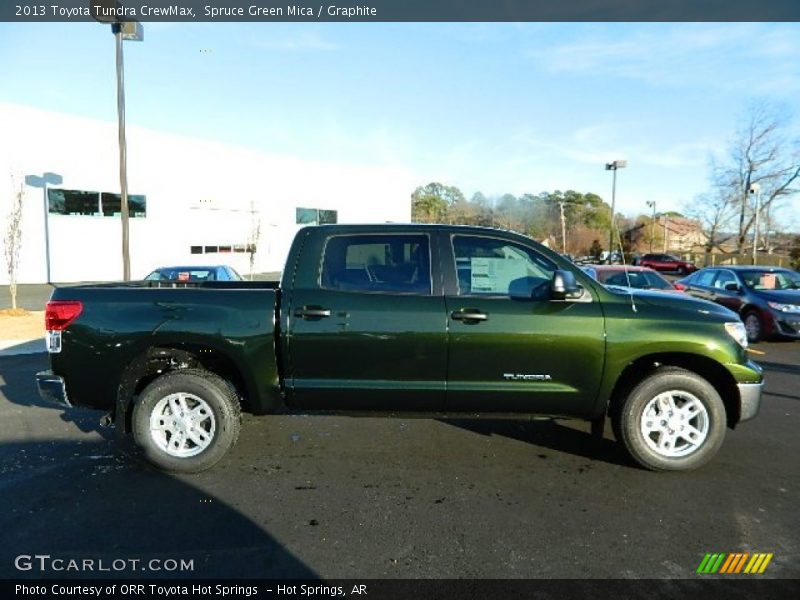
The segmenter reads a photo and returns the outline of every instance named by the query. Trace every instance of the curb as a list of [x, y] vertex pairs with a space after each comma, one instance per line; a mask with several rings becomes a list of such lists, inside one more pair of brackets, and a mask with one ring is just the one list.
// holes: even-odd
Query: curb
[[29, 354], [46, 353], [44, 337], [25, 340], [0, 340], [0, 357]]

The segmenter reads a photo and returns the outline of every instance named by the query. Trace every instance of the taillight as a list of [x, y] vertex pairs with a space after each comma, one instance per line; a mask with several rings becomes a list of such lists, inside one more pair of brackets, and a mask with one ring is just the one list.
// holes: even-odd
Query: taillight
[[683, 284], [677, 282], [673, 284], [674, 288], [680, 291], [685, 291], [687, 288], [687, 286]]
[[51, 331], [61, 331], [65, 329], [81, 314], [83, 307], [82, 302], [78, 301], [49, 301], [46, 306], [45, 317], [46, 330]]

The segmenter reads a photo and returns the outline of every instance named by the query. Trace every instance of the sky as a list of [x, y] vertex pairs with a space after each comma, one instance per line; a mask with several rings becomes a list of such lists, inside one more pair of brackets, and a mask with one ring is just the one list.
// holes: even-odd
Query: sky
[[[404, 168], [422, 185], [434, 181], [459, 187], [468, 198], [479, 191], [488, 196], [573, 189], [611, 199], [611, 173], [603, 167], [611, 160], [628, 160], [628, 167], [617, 172], [617, 211], [632, 216], [649, 212], [645, 202], [655, 200], [658, 211], [684, 211], [710, 188], [709, 164], [712, 157], [722, 158], [754, 102], [768, 102], [793, 115], [800, 97], [800, 24], [794, 23], [393, 23], [144, 23], [144, 42], [125, 42], [127, 124], [309, 159]], [[116, 121], [114, 42], [110, 27], [96, 23], [0, 23], [0, 101], [111, 121]], [[794, 230], [800, 229], [800, 199], [785, 202], [782, 217]], [[800, 140], [800, 115], [795, 115], [787, 131]]]

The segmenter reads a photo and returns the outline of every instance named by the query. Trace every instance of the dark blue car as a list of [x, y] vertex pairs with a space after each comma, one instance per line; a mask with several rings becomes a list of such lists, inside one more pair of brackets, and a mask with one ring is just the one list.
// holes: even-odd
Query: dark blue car
[[694, 296], [721, 304], [738, 313], [744, 322], [749, 341], [754, 342], [774, 336], [783, 336], [800, 339], [800, 273], [788, 269], [752, 266], [722, 266], [704, 268], [685, 278], [675, 282], [675, 286]]

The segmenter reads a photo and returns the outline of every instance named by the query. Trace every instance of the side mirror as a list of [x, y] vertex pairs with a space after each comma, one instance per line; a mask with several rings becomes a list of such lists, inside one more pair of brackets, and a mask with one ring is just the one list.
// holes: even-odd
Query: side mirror
[[582, 288], [577, 282], [573, 273], [569, 271], [562, 270], [558, 270], [554, 272], [551, 283], [551, 300], [565, 300], [569, 298], [579, 298], [582, 294]]
[[736, 292], [740, 291], [740, 287], [737, 283], [731, 282], [726, 284], [725, 283], [724, 289], [727, 291], [736, 291]]

